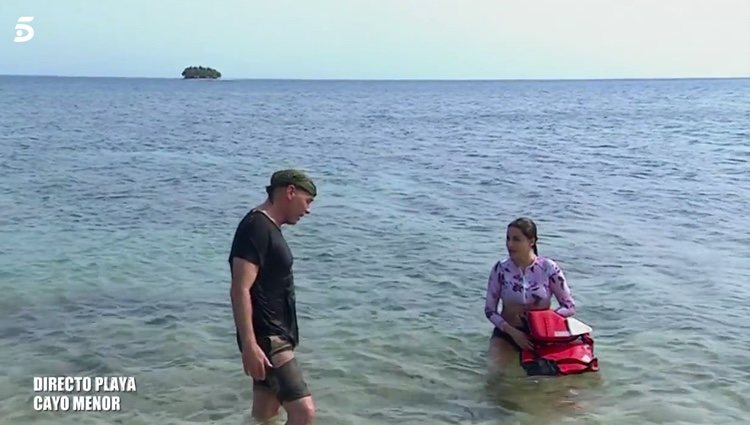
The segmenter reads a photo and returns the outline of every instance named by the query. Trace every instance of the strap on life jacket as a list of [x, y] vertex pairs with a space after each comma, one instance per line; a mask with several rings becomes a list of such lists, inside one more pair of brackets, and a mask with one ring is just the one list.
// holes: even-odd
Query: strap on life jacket
[[[551, 310], [527, 311], [527, 322], [530, 340], [535, 346], [535, 350], [523, 350], [520, 354], [520, 362], [528, 375], [541, 375], [556, 376], [598, 371], [598, 360], [594, 353], [594, 341], [590, 333], [588, 326], [579, 321], [573, 322], [573, 326], [569, 326], [569, 321]], [[584, 333], [578, 334], [583, 329]]]

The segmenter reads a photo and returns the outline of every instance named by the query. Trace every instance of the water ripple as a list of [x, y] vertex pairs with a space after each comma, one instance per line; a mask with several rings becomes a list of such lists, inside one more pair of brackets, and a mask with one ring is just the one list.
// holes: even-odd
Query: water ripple
[[[277, 82], [234, 81], [200, 85], [178, 81], [1, 77], [0, 84], [0, 233], [1, 343], [0, 416], [10, 423], [248, 423], [251, 388], [237, 352], [228, 293], [227, 252], [237, 220], [259, 200], [272, 169], [291, 165], [306, 168], [316, 176], [321, 193], [309, 218], [285, 231], [294, 252], [302, 339], [298, 355], [317, 400], [321, 424], [491, 424], [744, 423], [750, 404], [749, 338], [737, 329], [747, 328], [750, 269], [750, 222], [744, 212], [750, 193], [747, 138], [748, 80], [632, 82]], [[504, 225], [519, 215], [530, 215], [539, 222], [541, 252], [556, 259], [567, 272], [583, 320], [595, 326], [601, 374], [559, 379], [531, 379], [515, 375], [497, 376], [487, 370], [486, 357], [490, 327], [482, 312], [489, 267], [504, 254]], [[138, 381], [138, 393], [123, 395], [124, 412], [106, 415], [41, 415], [29, 409], [31, 376], [85, 374], [133, 375]], [[11, 102], [23, 94], [26, 103]]]

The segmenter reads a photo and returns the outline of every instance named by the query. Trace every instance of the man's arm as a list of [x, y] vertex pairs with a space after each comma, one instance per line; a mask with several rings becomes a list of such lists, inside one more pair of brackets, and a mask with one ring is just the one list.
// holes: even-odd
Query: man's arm
[[254, 284], [265, 261], [269, 244], [269, 235], [268, 228], [262, 221], [251, 219], [239, 224], [233, 241], [230, 255], [231, 261], [231, 284], [230, 295], [234, 319], [242, 352], [242, 363], [246, 374], [258, 380], [265, 380], [265, 368], [271, 367], [271, 363], [261, 348], [259, 347], [253, 327], [252, 313], [253, 309], [250, 291]]
[[256, 342], [254, 331], [252, 325], [252, 309], [250, 291], [259, 273], [265, 262], [269, 243], [269, 234], [267, 226], [263, 225], [263, 220], [251, 219], [240, 223], [236, 231], [233, 241], [230, 255], [231, 261], [231, 285], [230, 294], [235, 324], [238, 331], [238, 335], [244, 351], [244, 347], [253, 347]]
[[257, 265], [242, 258], [237, 257], [233, 257], [232, 262], [233, 269], [231, 283], [230, 295], [232, 303], [234, 320], [239, 333], [239, 336], [243, 349], [248, 349], [257, 343], [253, 329], [252, 322], [252, 306], [250, 294], [250, 290], [256, 279], [259, 269]]

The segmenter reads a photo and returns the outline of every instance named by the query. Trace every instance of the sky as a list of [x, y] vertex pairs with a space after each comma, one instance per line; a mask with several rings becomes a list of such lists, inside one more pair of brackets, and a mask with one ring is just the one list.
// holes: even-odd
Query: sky
[[[262, 0], [0, 0], [0, 74], [23, 75], [101, 76], [179, 78], [184, 67], [201, 65], [218, 69], [226, 79], [259, 78], [286, 79], [569, 79], [750, 77], [750, 0]], [[27, 42], [15, 43], [17, 19], [22, 16], [33, 16], [34, 37]]]

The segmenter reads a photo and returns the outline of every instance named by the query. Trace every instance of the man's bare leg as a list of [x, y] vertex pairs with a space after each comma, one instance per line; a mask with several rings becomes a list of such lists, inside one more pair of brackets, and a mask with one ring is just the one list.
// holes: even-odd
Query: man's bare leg
[[281, 405], [271, 390], [267, 388], [259, 386], [254, 386], [253, 392], [252, 416], [260, 425], [279, 415]]
[[[300, 399], [283, 403], [283, 406], [287, 414], [287, 420], [286, 425], [313, 425], [315, 416], [315, 408], [312, 396], [307, 396]], [[272, 357], [271, 361], [274, 367], [280, 367], [295, 357], [293, 350], [287, 350], [276, 354]]]
[[287, 413], [288, 419], [285, 425], [311, 425], [314, 423], [315, 415], [315, 405], [312, 396], [308, 396], [297, 400], [282, 404]]

